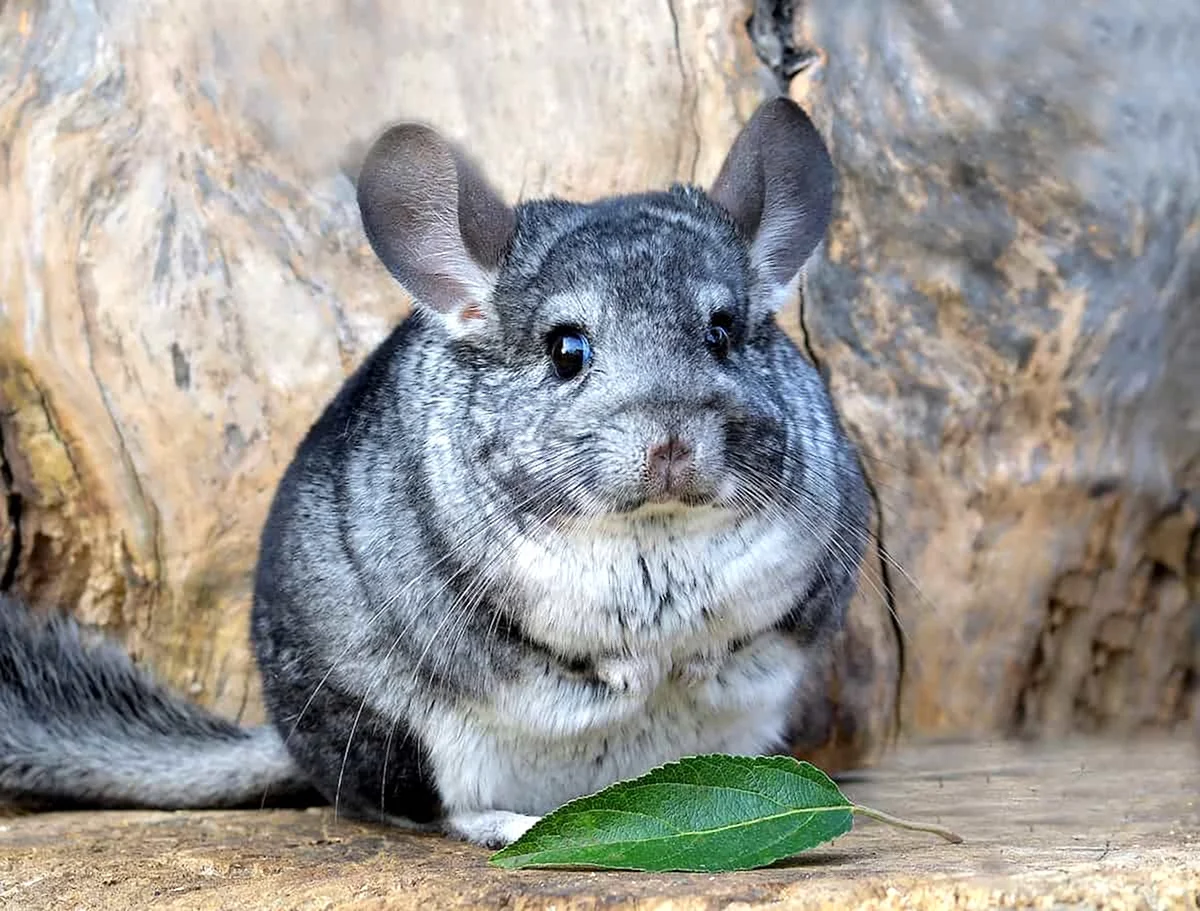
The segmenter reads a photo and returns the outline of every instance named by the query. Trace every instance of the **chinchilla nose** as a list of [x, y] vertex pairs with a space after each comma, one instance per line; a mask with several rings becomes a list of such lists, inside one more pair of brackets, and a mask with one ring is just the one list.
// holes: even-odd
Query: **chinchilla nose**
[[649, 447], [647, 454], [647, 466], [652, 482], [663, 490], [669, 491], [678, 486], [691, 472], [693, 460], [693, 447], [689, 442], [672, 433], [668, 438]]

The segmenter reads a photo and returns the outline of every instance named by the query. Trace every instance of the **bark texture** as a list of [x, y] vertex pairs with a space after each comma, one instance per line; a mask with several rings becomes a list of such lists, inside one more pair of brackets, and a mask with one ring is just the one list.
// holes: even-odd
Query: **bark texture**
[[1200, 10], [1183, 0], [1150, 6], [1111, 0], [1076, 7], [1028, 2], [999, 5], [979, 1], [807, 3], [806, 38], [826, 56], [812, 95], [841, 173], [840, 209], [819, 267], [812, 269], [804, 320], [813, 354], [829, 373], [843, 411], [865, 445], [879, 495], [891, 585], [908, 646], [901, 722], [906, 729], [934, 733], [1172, 726], [1193, 712], [1200, 616], [1200, 110], [1194, 86], [1200, 83]]
[[783, 86], [814, 111], [840, 168], [837, 221], [809, 273], [804, 303], [783, 320], [826, 372], [877, 489], [879, 530], [848, 631], [796, 711], [811, 734], [796, 748], [833, 768], [876, 755], [898, 722], [916, 734], [1170, 725], [1192, 713], [1200, 640], [1200, 410], [1200, 229], [1197, 16], [1180, 0], [1145, 8], [1128, 0], [1106, 0], [1083, 11], [959, 2], [614, 2], [597, 6], [446, 0], [184, 4], [22, 1], [0, 9], [0, 580], [36, 606], [62, 605], [124, 640], [135, 655], [202, 702], [247, 720], [262, 717], [245, 627], [260, 522], [293, 447], [342, 379], [405, 313], [409, 303], [368, 251], [354, 203], [354, 170], [368, 139], [397, 118], [430, 120], [473, 150], [509, 198], [555, 194], [580, 198], [713, 177], [735, 133], [762, 98]]

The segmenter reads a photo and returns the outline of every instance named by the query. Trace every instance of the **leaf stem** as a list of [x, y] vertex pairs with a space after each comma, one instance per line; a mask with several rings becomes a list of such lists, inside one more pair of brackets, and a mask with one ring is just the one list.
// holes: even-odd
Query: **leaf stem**
[[852, 812], [898, 828], [935, 834], [949, 842], [958, 844], [963, 842], [963, 838], [952, 830], [935, 824], [916, 822], [897, 817], [879, 810], [855, 804], [851, 806]]

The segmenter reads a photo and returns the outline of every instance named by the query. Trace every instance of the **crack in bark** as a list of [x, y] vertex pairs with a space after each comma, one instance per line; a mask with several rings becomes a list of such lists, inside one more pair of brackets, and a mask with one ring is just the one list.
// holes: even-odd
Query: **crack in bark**
[[[900, 730], [903, 685], [907, 667], [904, 631], [899, 618], [889, 556], [885, 543], [885, 519], [878, 489], [859, 454], [860, 468], [876, 514], [877, 526], [875, 553], [878, 563], [881, 586], [896, 647], [897, 659], [897, 678], [892, 710], [892, 736], [898, 737]], [[830, 371], [817, 355], [813, 346], [807, 320], [806, 297], [801, 289], [798, 306], [798, 322], [803, 347], [806, 355], [819, 372], [828, 388]]]
[[[699, 105], [698, 92], [684, 65], [684, 60], [681, 42], [679, 20], [675, 4], [677, 0], [666, 0], [668, 12], [671, 20], [676, 58], [682, 86], [690, 101], [690, 123], [693, 141], [692, 157], [688, 168], [687, 183], [695, 183], [700, 151], [701, 136], [698, 123]], [[682, 139], [676, 152], [676, 172], [678, 173], [683, 154]]]
[[[161, 583], [163, 568], [162, 555], [163, 551], [161, 519], [156, 505], [148, 495], [132, 458], [132, 454], [120, 423], [112, 407], [107, 389], [96, 366], [92, 341], [94, 326], [83, 293], [84, 284], [81, 279], [78, 283], [80, 289], [79, 306], [84, 325], [83, 338], [88, 370], [96, 384], [98, 395], [116, 438], [120, 463], [131, 479], [139, 502], [151, 525], [151, 557], [154, 573], [154, 582], [156, 586]], [[64, 449], [70, 457], [69, 447], [64, 440]], [[48, 418], [51, 411], [47, 408]]]
[[8, 523], [11, 529], [9, 545], [10, 549], [4, 564], [0, 571], [0, 593], [8, 592], [14, 584], [19, 566], [22, 548], [21, 527], [21, 520], [23, 508], [23, 497], [15, 490], [15, 478], [5, 450], [3, 423], [0, 421], [0, 484], [6, 492], [5, 501]]
[[787, 94], [790, 80], [811, 65], [818, 56], [813, 49], [799, 45], [795, 41], [794, 23], [801, 4], [800, 0], [755, 0], [753, 14], [746, 20], [745, 27], [757, 57], [773, 73], [779, 94]]

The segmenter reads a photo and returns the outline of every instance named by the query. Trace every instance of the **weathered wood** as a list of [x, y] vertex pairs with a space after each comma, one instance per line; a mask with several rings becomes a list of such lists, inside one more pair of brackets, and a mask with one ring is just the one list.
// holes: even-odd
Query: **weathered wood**
[[[249, 578], [264, 510], [295, 443], [343, 378], [409, 306], [365, 245], [353, 201], [353, 172], [366, 140], [395, 118], [430, 119], [475, 151], [510, 198], [556, 193], [579, 198], [713, 176], [740, 122], [812, 50], [820, 61], [790, 84], [818, 118], [839, 167], [838, 218], [808, 277], [806, 303], [784, 320], [824, 369], [877, 487], [885, 556], [871, 556], [847, 637], [817, 671], [798, 712], [808, 722], [803, 751], [836, 768], [876, 755], [894, 726], [902, 656], [888, 609], [895, 608], [907, 642], [901, 718], [911, 733], [1173, 726], [1200, 697], [1200, 411], [1198, 100], [1197, 16], [1186, 0], [1151, 5], [1109, 0], [1076, 9], [955, 0], [945, 3], [745, 2], [546, 4], [447, 0], [338, 6], [306, 2], [58, 4], [20, 0], [0, 9], [0, 490], [0, 580], [39, 607], [63, 605], [123, 638], [133, 652], [202, 702], [247, 720], [262, 717], [246, 636]], [[745, 26], [752, 10], [762, 60], [757, 60]]]
[[812, 352], [829, 374], [840, 408], [865, 447], [881, 505], [884, 544], [896, 562], [889, 579], [909, 647], [901, 715], [904, 729], [929, 732], [1167, 727], [1188, 717], [1200, 670], [1195, 658], [1200, 629], [1200, 183], [1199, 9], [1188, 0], [1147, 5], [1118, 0], [1083, 4], [812, 0], [805, 4], [805, 39], [824, 53], [809, 93], [838, 165], [841, 187], [838, 212], [821, 260], [810, 271], [804, 322]]
[[752, 909], [1110, 907], [1193, 909], [1200, 908], [1200, 758], [1188, 741], [1144, 741], [1137, 743], [1079, 741], [1049, 748], [1004, 744], [910, 748], [891, 755], [882, 766], [843, 785], [850, 798], [880, 809], [949, 825], [966, 839], [960, 846], [860, 819], [849, 835], [772, 869], [725, 875], [658, 875], [553, 871], [504, 872], [487, 866], [487, 852], [458, 843], [332, 820], [332, 812], [60, 814], [0, 820], [0, 904], [29, 911], [76, 906], [95, 911], [144, 907], [207, 909], [312, 908], [384, 911], [403, 908], [640, 909]]

